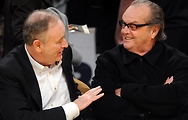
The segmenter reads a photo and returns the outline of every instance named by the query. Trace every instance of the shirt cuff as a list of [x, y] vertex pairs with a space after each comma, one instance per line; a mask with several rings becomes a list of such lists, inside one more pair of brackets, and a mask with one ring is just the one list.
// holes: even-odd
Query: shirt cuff
[[78, 107], [77, 106], [74, 102], [71, 102], [62, 106], [65, 112], [65, 113], [67, 120], [72, 120], [79, 116], [80, 112]]

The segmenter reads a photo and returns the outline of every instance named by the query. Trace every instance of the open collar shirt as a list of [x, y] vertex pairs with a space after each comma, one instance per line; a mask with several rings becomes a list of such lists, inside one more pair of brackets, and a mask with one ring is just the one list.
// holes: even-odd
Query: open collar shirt
[[46, 109], [50, 109], [56, 107], [62, 106], [63, 107], [66, 114], [67, 119], [70, 120], [71, 120], [75, 118], [79, 115], [79, 110], [77, 106], [74, 102], [71, 102], [69, 93], [66, 81], [66, 79], [63, 73], [63, 70], [61, 65], [62, 61], [57, 62], [49, 66], [44, 66], [35, 61], [30, 55], [25, 47], [26, 52], [28, 56], [37, 78], [40, 90], [42, 99], [42, 106], [44, 110]]

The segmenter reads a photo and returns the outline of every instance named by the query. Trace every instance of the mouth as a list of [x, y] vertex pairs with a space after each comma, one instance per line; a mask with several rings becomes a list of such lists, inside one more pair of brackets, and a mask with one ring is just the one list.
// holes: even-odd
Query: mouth
[[124, 38], [124, 40], [133, 40], [133, 38]]
[[62, 51], [58, 53], [58, 55], [62, 55], [64, 53]]

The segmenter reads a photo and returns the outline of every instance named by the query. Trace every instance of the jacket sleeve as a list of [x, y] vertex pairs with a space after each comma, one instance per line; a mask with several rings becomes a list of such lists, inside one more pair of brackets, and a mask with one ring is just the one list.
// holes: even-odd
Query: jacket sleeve
[[[93, 108], [98, 116], [109, 119], [114, 117], [114, 120], [118, 116], [120, 120], [127, 117], [136, 118], [140, 118], [144, 113], [146, 117], [152, 115], [161, 118], [159, 119], [165, 118], [170, 120], [177, 120], [188, 114], [184, 113], [187, 106], [188, 94], [188, 59], [183, 59], [185, 60], [180, 59], [176, 62], [172, 61], [169, 64], [173, 63], [173, 67], [168, 72], [174, 76], [174, 81], [170, 84], [165, 84], [167, 85], [161, 84], [162, 85], [156, 84], [147, 84], [135, 82], [118, 83], [117, 81], [125, 79], [125, 78], [121, 70], [125, 72], [123, 68], [117, 68], [117, 62], [119, 66], [125, 66], [120, 63], [119, 57], [115, 57], [113, 62], [113, 58], [108, 56], [105, 54], [107, 56], [101, 56], [97, 58], [96, 64], [95, 75], [93, 79], [92, 86], [94, 87], [100, 85], [102, 88], [105, 95], [100, 99], [93, 103]], [[120, 87], [122, 88], [121, 93], [121, 97], [115, 96], [115, 89]], [[130, 81], [135, 78], [127, 77], [126, 81]], [[176, 119], [176, 117], [180, 117], [178, 118]], [[169, 66], [171, 65], [166, 65]]]
[[102, 92], [104, 93], [104, 96], [93, 103], [92, 106], [93, 110], [96, 115], [97, 119], [102, 120], [122, 120], [136, 118], [139, 116], [139, 112], [135, 109], [135, 106], [128, 101], [122, 98], [115, 95], [115, 89], [117, 89], [117, 85], [115, 80], [117, 75], [114, 64], [111, 64], [106, 58], [102, 57], [99, 56], [96, 62], [95, 76], [93, 77], [92, 86], [93, 87], [99, 86], [99, 84], [102, 88]]
[[174, 79], [172, 83], [170, 84], [154, 85], [146, 84], [128, 83], [123, 85], [122, 88], [121, 97], [125, 99], [126, 100], [130, 101], [135, 105], [145, 109], [152, 113], [162, 117], [175, 115], [176, 116], [181, 113], [185, 108], [187, 104], [188, 96], [188, 60], [181, 60], [181, 62], [176, 63], [172, 70], [169, 70], [169, 72], [173, 73]]

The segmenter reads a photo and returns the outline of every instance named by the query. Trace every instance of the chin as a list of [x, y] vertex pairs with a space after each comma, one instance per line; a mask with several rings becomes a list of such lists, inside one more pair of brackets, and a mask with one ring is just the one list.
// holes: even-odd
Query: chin
[[56, 57], [59, 57], [57, 58], [61, 57], [62, 59], [62, 53], [58, 53]]
[[129, 48], [129, 44], [125, 43], [123, 44], [124, 48], [128, 49]]
[[125, 49], [130, 50], [132, 47], [129, 45], [124, 45], [126, 44], [123, 45]]
[[58, 61], [62, 60], [62, 58], [57, 58], [56, 61]]

